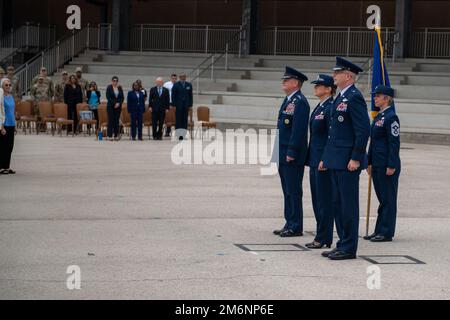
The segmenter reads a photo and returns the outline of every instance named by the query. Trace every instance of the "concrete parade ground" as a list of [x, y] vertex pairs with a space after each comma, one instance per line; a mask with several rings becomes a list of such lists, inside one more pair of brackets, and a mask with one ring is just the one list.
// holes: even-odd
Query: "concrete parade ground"
[[[304, 187], [305, 236], [283, 239], [273, 235], [271, 231], [283, 226], [283, 199], [278, 175], [261, 176], [260, 165], [174, 165], [171, 159], [171, 151], [175, 144], [171, 140], [135, 142], [124, 139], [118, 142], [96, 141], [94, 137], [62, 137], [43, 134], [37, 136], [18, 133], [11, 166], [18, 174], [0, 177], [0, 299], [305, 299], [450, 299], [450, 147], [404, 143], [401, 150], [402, 168], [399, 191], [397, 231], [394, 242], [377, 244], [360, 239], [358, 259], [338, 262], [321, 257], [322, 250], [308, 251], [302, 246], [312, 241], [315, 225], [309, 188], [308, 169], [305, 170]], [[360, 235], [364, 236], [368, 180], [367, 172], [362, 172], [360, 187]], [[68, 266], [79, 266], [81, 289], [68, 290]], [[378, 202], [373, 192], [370, 224], [373, 231]], [[379, 283], [370, 281], [374, 272], [378, 275]]]

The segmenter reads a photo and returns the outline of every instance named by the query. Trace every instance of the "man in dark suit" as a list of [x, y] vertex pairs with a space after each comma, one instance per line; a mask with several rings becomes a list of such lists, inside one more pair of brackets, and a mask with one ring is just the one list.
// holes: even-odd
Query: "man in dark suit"
[[156, 87], [151, 88], [150, 92], [149, 107], [152, 114], [153, 140], [162, 140], [163, 131], [163, 126], [166, 112], [168, 112], [170, 105], [170, 94], [168, 89], [164, 87], [163, 79], [160, 77], [156, 79]]
[[180, 81], [174, 84], [172, 91], [172, 103], [176, 108], [176, 127], [177, 133], [176, 133], [179, 138], [179, 140], [183, 140], [186, 134], [188, 127], [188, 118], [189, 110], [193, 105], [193, 89], [192, 84], [186, 81], [186, 74], [182, 73], [179, 75]]

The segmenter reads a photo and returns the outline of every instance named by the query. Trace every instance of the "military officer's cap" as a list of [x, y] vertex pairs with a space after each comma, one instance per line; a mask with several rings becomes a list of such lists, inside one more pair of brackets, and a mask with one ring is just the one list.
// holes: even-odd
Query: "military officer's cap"
[[282, 78], [282, 80], [295, 79], [300, 80], [298, 81], [304, 82], [308, 80], [307, 76], [302, 73], [299, 71], [291, 67], [287, 66], [285, 68], [285, 72]]
[[310, 83], [312, 83], [312, 84], [325, 86], [328, 87], [336, 88], [333, 77], [323, 74], [319, 74], [318, 78]]
[[383, 85], [378, 85], [375, 89], [373, 93], [374, 94], [382, 94], [393, 98], [394, 96], [394, 90], [391, 88], [387, 86]]
[[64, 70], [64, 72], [63, 70], [61, 74], [64, 75], [68, 75], [68, 72]]
[[341, 57], [336, 57], [336, 65], [333, 69], [333, 71], [340, 71], [345, 70], [358, 74], [364, 70], [360, 68], [360, 67], [345, 59]]
[[75, 71], [77, 73], [78, 72], [82, 72], [82, 68], [81, 67], [77, 67]]

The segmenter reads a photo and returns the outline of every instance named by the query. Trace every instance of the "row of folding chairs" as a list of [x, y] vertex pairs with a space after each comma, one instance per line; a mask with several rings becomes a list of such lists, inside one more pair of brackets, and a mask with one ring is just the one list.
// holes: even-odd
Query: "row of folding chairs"
[[[39, 116], [33, 114], [32, 101], [19, 101], [16, 105], [16, 117], [19, 129], [21, 127], [26, 135], [28, 131], [31, 135], [33, 127], [38, 135], [42, 127], [47, 131], [49, 124], [53, 135], [57, 132], [62, 137], [63, 128], [66, 128], [66, 135], [70, 134], [68, 128], [72, 126], [72, 135], [81, 128], [84, 133], [87, 131], [90, 136], [92, 127], [96, 134], [100, 131], [106, 131], [108, 126], [108, 116], [106, 103], [101, 103], [98, 108], [98, 128], [96, 119], [81, 119], [80, 112], [89, 110], [89, 106], [85, 103], [81, 103], [77, 105], [77, 115], [79, 119], [77, 128], [74, 127], [74, 121], [68, 118], [68, 109], [67, 105], [63, 103], [41, 102], [38, 104], [39, 110]], [[202, 129], [216, 128], [216, 123], [210, 121], [210, 109], [204, 105], [197, 107], [197, 120]], [[123, 103], [120, 120], [120, 124], [130, 136], [131, 121], [131, 117], [128, 112], [126, 103]], [[171, 108], [165, 118], [164, 128], [175, 127], [176, 108]], [[152, 114], [150, 110], [146, 109], [143, 120], [143, 125], [147, 128], [149, 139], [151, 135], [152, 119]], [[192, 133], [194, 126], [192, 107], [189, 113], [188, 130]], [[86, 125], [86, 130], [83, 129]]]

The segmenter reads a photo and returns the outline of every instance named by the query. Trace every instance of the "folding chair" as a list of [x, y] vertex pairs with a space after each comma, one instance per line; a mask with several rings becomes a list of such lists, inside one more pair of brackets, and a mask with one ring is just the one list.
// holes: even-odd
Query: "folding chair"
[[23, 125], [23, 131], [26, 136], [26, 131], [28, 126], [29, 130], [30, 135], [32, 131], [32, 127], [31, 124], [34, 123], [35, 125], [36, 131], [37, 129], [37, 117], [34, 115], [32, 115], [32, 102], [28, 101], [21, 101], [16, 107], [16, 113], [17, 123], [21, 125]]
[[[38, 122], [39, 125], [40, 123], [44, 124], [46, 129], [47, 129], [47, 124], [50, 123], [51, 127], [51, 131], [53, 136], [56, 129], [56, 118], [53, 111], [53, 106], [52, 102], [39, 102], [38, 107], [39, 109], [40, 119]], [[38, 135], [40, 130], [36, 130]]]
[[95, 133], [98, 129], [97, 127], [96, 129], [97, 123], [96, 119], [92, 118], [93, 119], [83, 119], [81, 115], [82, 110], [83, 111], [90, 111], [89, 106], [88, 104], [84, 103], [79, 103], [81, 104], [77, 104], [76, 109], [77, 107], [77, 114], [79, 118], [78, 127], [77, 126], [77, 131], [78, 133], [81, 126], [84, 136], [86, 131], [83, 130], [83, 125], [86, 125], [89, 133], [89, 136], [91, 136], [91, 127], [94, 126], [96, 130]]
[[130, 132], [131, 124], [131, 117], [128, 111], [126, 102], [122, 106], [122, 112], [121, 110], [120, 120], [122, 125], [124, 129], [124, 134], [126, 131], [127, 128], [128, 130], [128, 134], [131, 140], [131, 130]]
[[[151, 137], [152, 119], [152, 112], [148, 108], [144, 113], [143, 120], [143, 124], [145, 128], [146, 126], [148, 130], [148, 134], [149, 140]], [[154, 136], [154, 132], [152, 132], [153, 134]]]
[[66, 133], [68, 136], [68, 126], [71, 125], [72, 127], [72, 135], [73, 137], [75, 133], [74, 120], [69, 120], [68, 117], [68, 108], [67, 104], [59, 103], [53, 105], [56, 119], [56, 124], [57, 130], [59, 133], [61, 137], [62, 135], [62, 126], [66, 126]]

